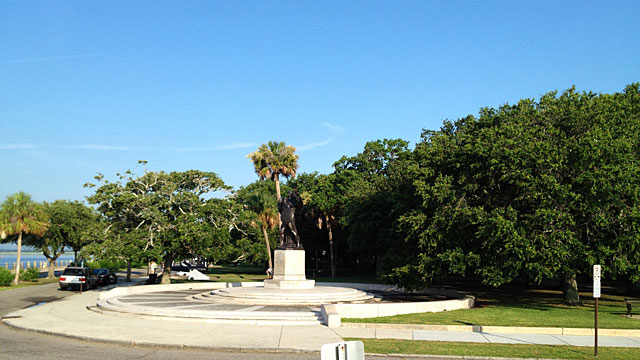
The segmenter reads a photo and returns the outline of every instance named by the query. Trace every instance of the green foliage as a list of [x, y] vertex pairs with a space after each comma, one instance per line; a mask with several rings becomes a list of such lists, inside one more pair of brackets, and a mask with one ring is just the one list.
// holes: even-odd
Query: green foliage
[[3, 267], [0, 267], [0, 286], [9, 286], [13, 280], [14, 276], [11, 272], [11, 271]]
[[[16, 263], [20, 264], [21, 256], [21, 252], [23, 235], [41, 236], [46, 231], [49, 226], [46, 215], [41, 205], [32, 201], [31, 196], [23, 192], [19, 192], [9, 196], [0, 206], [0, 237], [3, 241], [8, 238], [13, 241], [14, 237], [18, 247]], [[19, 272], [14, 273], [14, 285], [18, 285], [19, 276]]]
[[39, 236], [43, 234], [48, 228], [47, 218], [41, 206], [37, 203], [31, 200], [31, 196], [23, 192], [18, 192], [7, 197], [5, 201], [0, 206], [0, 238], [5, 241], [10, 235], [31, 234]]
[[261, 180], [270, 179], [275, 182], [276, 198], [279, 202], [281, 198], [280, 181], [280, 175], [289, 178], [295, 178], [298, 167], [298, 160], [299, 156], [295, 153], [295, 147], [287, 145], [283, 142], [270, 141], [266, 144], [263, 144], [254, 152], [246, 156], [252, 161], [256, 173]]
[[299, 157], [295, 152], [295, 147], [287, 145], [283, 142], [270, 141], [266, 144], [263, 144], [254, 152], [248, 155], [254, 166], [256, 174], [262, 179], [270, 179], [277, 180], [280, 174], [286, 177], [295, 177], [298, 166], [297, 162]]
[[[277, 204], [274, 195], [263, 185], [257, 184], [269, 184], [266, 182], [258, 182], [255, 186], [242, 189], [239, 199], [242, 199], [245, 205], [250, 211], [254, 212], [256, 216], [265, 241], [265, 250], [267, 255], [269, 268], [273, 268], [271, 249], [271, 241], [269, 238], [269, 232], [277, 228], [279, 216]], [[270, 239], [277, 239], [274, 235]]]
[[204, 199], [203, 194], [230, 189], [215, 173], [191, 170], [183, 172], [146, 172], [140, 177], [128, 171], [116, 182], [105, 181], [100, 175], [96, 178], [103, 183], [89, 199], [89, 202], [97, 205], [105, 220], [100, 243], [90, 249], [97, 259], [144, 261], [163, 261], [165, 272], [169, 272], [172, 261], [185, 259], [195, 255], [203, 256], [215, 262], [234, 257], [236, 261], [252, 258], [256, 251], [255, 242], [245, 236], [248, 218], [241, 205], [227, 199]]
[[23, 281], [34, 281], [39, 278], [40, 273], [38, 269], [31, 267], [33, 268], [24, 269], [20, 271], [20, 280]]
[[[48, 217], [49, 222], [47, 231], [40, 237], [29, 236], [25, 238], [25, 243], [39, 249], [47, 259], [54, 261], [63, 254], [66, 246], [70, 247], [77, 252], [87, 245], [95, 241], [99, 234], [97, 227], [99, 220], [98, 214], [92, 209], [77, 201], [57, 200], [51, 203], [44, 203], [43, 208]], [[52, 267], [49, 272], [50, 277], [54, 276]]]
[[402, 267], [414, 261], [413, 245], [397, 234], [397, 219], [416, 205], [416, 197], [411, 183], [410, 170], [416, 164], [406, 141], [399, 139], [386, 139], [366, 143], [363, 152], [351, 157], [344, 157], [334, 164], [336, 170], [334, 174], [336, 187], [335, 193], [343, 194], [340, 224], [348, 229], [348, 244], [354, 254], [359, 257], [359, 264], [372, 262], [377, 272], [381, 274], [389, 273], [396, 267]]
[[126, 268], [127, 264], [126, 261], [119, 259], [112, 260], [110, 259], [104, 259], [92, 262], [88, 262], [84, 265], [96, 269], [108, 269], [112, 271], [112, 272], [116, 272], [122, 269]]
[[77, 253], [85, 246], [98, 239], [100, 235], [99, 216], [93, 209], [77, 201], [56, 200], [52, 203], [45, 205], [50, 218], [50, 227], [39, 245], [45, 256], [50, 257], [54, 255], [59, 255], [65, 246], [69, 246]]
[[590, 264], [602, 263], [608, 276], [640, 277], [640, 236], [637, 230], [640, 225], [640, 104], [638, 83], [626, 88], [624, 92], [611, 95], [598, 95], [568, 90], [558, 97], [556, 93], [545, 94], [539, 101], [523, 100], [514, 105], [505, 105], [497, 109], [482, 108], [478, 118], [471, 116], [445, 123], [439, 131], [425, 131], [414, 152], [415, 166], [409, 166], [407, 174], [420, 201], [397, 217], [397, 232], [414, 251], [407, 266], [399, 266], [390, 276], [401, 285], [407, 283], [409, 270], [416, 270], [426, 284], [431, 278], [452, 274], [480, 277], [484, 283], [496, 286], [508, 283], [521, 276], [537, 281], [567, 273], [590, 272]]

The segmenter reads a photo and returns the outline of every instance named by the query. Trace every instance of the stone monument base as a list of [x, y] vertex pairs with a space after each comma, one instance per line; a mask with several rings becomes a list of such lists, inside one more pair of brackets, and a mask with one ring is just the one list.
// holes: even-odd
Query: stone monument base
[[315, 280], [281, 280], [269, 279], [264, 281], [264, 288], [269, 288], [290, 289], [313, 289], [315, 285]]
[[314, 288], [315, 280], [306, 280], [305, 271], [305, 250], [286, 249], [288, 250], [275, 250], [274, 261], [274, 268], [273, 279], [264, 280], [264, 288], [295, 289], [310, 289]]

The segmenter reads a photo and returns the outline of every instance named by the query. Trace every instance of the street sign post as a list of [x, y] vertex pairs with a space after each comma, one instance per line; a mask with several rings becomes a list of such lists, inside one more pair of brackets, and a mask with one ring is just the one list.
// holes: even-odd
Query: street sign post
[[593, 265], [593, 295], [595, 303], [595, 323], [594, 327], [595, 331], [594, 348], [594, 356], [598, 356], [598, 300], [601, 295], [601, 265]]
[[347, 342], [334, 343], [328, 344], [324, 344], [321, 348], [321, 360], [365, 360], [364, 351], [364, 344], [360, 341], [349, 341]]

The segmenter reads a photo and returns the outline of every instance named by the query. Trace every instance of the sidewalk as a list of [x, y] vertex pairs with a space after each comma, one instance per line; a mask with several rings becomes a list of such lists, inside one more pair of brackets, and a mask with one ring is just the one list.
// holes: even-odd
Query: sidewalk
[[[513, 332], [469, 331], [455, 331], [403, 329], [399, 325], [394, 328], [378, 327], [373, 326], [364, 328], [354, 327], [342, 327], [334, 330], [341, 337], [360, 338], [393, 339], [439, 341], [447, 341], [481, 343], [522, 344], [586, 346], [594, 346], [594, 336], [578, 335], [546, 334], [537, 334], [517, 332], [515, 327]], [[598, 345], [605, 347], [640, 347], [640, 337], [618, 336], [598, 336]]]
[[[8, 314], [2, 319], [5, 324], [20, 329], [92, 341], [133, 345], [164, 346], [182, 348], [213, 348], [222, 350], [282, 352], [319, 352], [322, 344], [340, 342], [345, 337], [358, 338], [396, 339], [463, 342], [593, 346], [594, 336], [565, 335], [551, 328], [548, 333], [526, 334], [515, 328], [513, 333], [504, 332], [510, 328], [503, 328], [498, 331], [479, 327], [473, 331], [455, 331], [427, 330], [414, 326], [395, 325], [391, 326], [376, 325], [346, 324], [342, 327], [331, 329], [322, 325], [245, 325], [214, 323], [203, 320], [157, 319], [141, 318], [135, 314], [130, 314], [125, 317], [107, 315], [88, 310], [86, 306], [94, 306], [98, 300], [99, 294], [107, 288], [70, 296], [62, 300], [35, 306]], [[623, 347], [640, 347], [640, 337], [626, 336], [599, 336], [599, 346]], [[130, 283], [118, 286], [134, 285]]]

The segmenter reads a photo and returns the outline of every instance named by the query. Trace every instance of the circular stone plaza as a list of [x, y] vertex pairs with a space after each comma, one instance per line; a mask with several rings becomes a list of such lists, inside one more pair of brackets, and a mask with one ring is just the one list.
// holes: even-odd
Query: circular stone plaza
[[116, 288], [101, 294], [96, 305], [88, 308], [99, 313], [118, 316], [158, 317], [180, 320], [246, 324], [309, 325], [325, 325], [329, 327], [340, 327], [342, 318], [364, 318], [423, 312], [437, 312], [474, 307], [474, 297], [462, 296], [452, 291], [431, 289], [422, 291], [417, 301], [397, 300], [402, 291], [394, 286], [374, 284], [332, 283], [315, 284], [315, 280], [307, 280], [304, 271], [304, 250], [275, 250], [275, 264], [273, 278], [261, 282], [223, 283], [189, 283], [166, 285], [156, 285]]
[[474, 297], [460, 295], [452, 291], [437, 289], [426, 289], [412, 300], [405, 297], [399, 301], [395, 300], [404, 292], [394, 286], [375, 284], [343, 283], [319, 283], [311, 289], [290, 289], [268, 288], [259, 282], [244, 282], [242, 283], [188, 283], [165, 285], [154, 285], [127, 287], [120, 287], [101, 293], [96, 304], [88, 309], [107, 315], [148, 318], [152, 317], [169, 318], [177, 320], [247, 324], [295, 325], [325, 325], [331, 327], [340, 327], [342, 317], [359, 318], [386, 316], [409, 313], [446, 311], [473, 307]]

